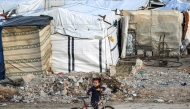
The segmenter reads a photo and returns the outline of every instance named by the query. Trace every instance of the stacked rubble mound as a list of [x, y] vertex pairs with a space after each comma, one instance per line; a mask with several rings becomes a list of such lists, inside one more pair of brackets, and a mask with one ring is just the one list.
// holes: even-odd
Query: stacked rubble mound
[[[116, 74], [114, 78], [109, 77], [104, 73], [77, 73], [53, 75], [44, 75], [40, 76], [28, 75], [23, 78], [25, 85], [15, 87], [19, 90], [19, 95], [15, 94], [11, 100], [13, 102], [20, 102], [29, 103], [36, 102], [34, 103], [43, 102], [49, 102], [72, 103], [77, 101], [79, 96], [86, 96], [86, 92], [92, 85], [92, 78], [97, 77], [102, 77], [102, 85], [107, 88], [105, 92], [103, 92], [107, 94], [105, 101], [110, 102], [116, 101], [127, 102], [137, 100], [149, 100], [157, 102], [167, 102], [169, 103], [181, 101], [190, 101], [190, 74], [185, 72], [185, 71], [172, 68], [168, 69], [169, 68], [162, 68], [156, 67], [152, 68], [148, 67], [145, 67], [136, 73], [132, 73], [127, 76], [123, 76], [122, 74]], [[4, 98], [9, 98], [8, 96]]]
[[17, 90], [13, 88], [5, 87], [0, 85], [0, 101], [4, 101], [8, 99], [11, 99], [13, 96], [18, 94], [18, 90]]

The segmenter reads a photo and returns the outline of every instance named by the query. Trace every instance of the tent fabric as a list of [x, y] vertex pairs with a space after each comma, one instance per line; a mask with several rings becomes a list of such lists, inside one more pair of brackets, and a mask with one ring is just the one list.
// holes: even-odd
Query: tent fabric
[[50, 21], [54, 18], [47, 16], [16, 16], [18, 17], [14, 17], [9, 19], [4, 23], [3, 24], [4, 27], [8, 27], [21, 26], [38, 26], [40, 28], [46, 27], [45, 26], [50, 24]]
[[161, 11], [145, 10], [143, 11], [122, 11], [122, 14], [127, 17], [131, 19], [128, 20], [129, 24], [129, 29], [134, 30], [136, 34], [136, 40], [141, 47], [144, 46], [152, 47], [153, 50], [157, 51], [158, 49], [159, 40], [161, 35], [163, 36], [165, 33], [165, 43], [166, 41], [168, 46], [172, 51], [170, 52], [170, 56], [176, 53], [179, 53], [180, 51], [181, 41], [182, 33], [182, 29], [183, 15], [178, 11]]
[[65, 35], [72, 36], [80, 38], [103, 38], [104, 36], [104, 34], [102, 30], [103, 29], [105, 28], [103, 24], [104, 23], [103, 21], [99, 21], [97, 17], [90, 15], [89, 15], [82, 13], [74, 12], [64, 9], [60, 8], [52, 10], [32, 14], [34, 15], [32, 16], [46, 15], [51, 16], [53, 17], [53, 21], [51, 22], [52, 28], [52, 34], [59, 33]]
[[[106, 71], [110, 65], [116, 65], [118, 61], [119, 56], [117, 38], [117, 27], [113, 25], [115, 25], [120, 17], [116, 15], [114, 11], [108, 10], [100, 9], [89, 7], [85, 9], [80, 9], [75, 6], [68, 9], [65, 7], [59, 8], [52, 10], [31, 14], [35, 16], [44, 15], [52, 16], [53, 18], [51, 25], [52, 37], [51, 35], [52, 41], [52, 51], [53, 49], [52, 58], [52, 69], [57, 73], [61, 72], [68, 73], [71, 69], [74, 63], [75, 67], [75, 71], [81, 72], [79, 71], [92, 72], [90, 71], [102, 72]], [[102, 71], [100, 71], [99, 61], [99, 51], [98, 47], [101, 39], [102, 43], [102, 51], [102, 63], [101, 67]], [[72, 50], [70, 50], [69, 55], [67, 50], [72, 48], [68, 48], [68, 40], [71, 45], [72, 41], [70, 40], [74, 38], [74, 47], [79, 49], [71, 53]], [[104, 22], [102, 17], [98, 16], [99, 11], [102, 16], [106, 15], [105, 20], [107, 22]], [[73, 54], [75, 61], [68, 62], [68, 59], [72, 59]], [[114, 42], [110, 41], [109, 37], [114, 37]], [[92, 51], [97, 53], [90, 53], [91, 49]], [[62, 34], [58, 37], [57, 34]], [[60, 38], [59, 41], [55, 39]], [[72, 63], [69, 65], [67, 64]]]
[[169, 0], [167, 5], [163, 7], [157, 8], [154, 10], [177, 10], [181, 12], [184, 11], [188, 11], [188, 10], [190, 7], [189, 3], [186, 2], [181, 0], [170, 0], [170, 2]]
[[40, 29], [36, 26], [22, 26], [8, 27], [4, 27], [3, 31], [2, 32], [2, 37], [4, 53], [4, 58], [6, 70], [6, 75], [13, 76], [19, 76], [29, 74], [33, 74], [37, 75], [41, 74], [45, 72], [49, 64], [49, 59], [51, 55], [51, 51], [50, 32], [50, 27], [49, 25], [44, 28], [45, 29]]
[[43, 9], [44, 5], [44, 0], [0, 0], [0, 13], [3, 13], [3, 11], [6, 12], [11, 10], [16, 9], [17, 13], [22, 14], [25, 12], [27, 12], [33, 10]]
[[138, 10], [142, 7], [146, 7], [148, 3], [149, 0], [134, 0], [136, 1], [128, 0], [115, 1], [111, 0], [83, 0], [81, 1], [67, 1], [66, 4], [80, 3], [94, 6], [101, 7], [113, 10], [117, 9], [120, 10]]
[[72, 71], [81, 72], [104, 72], [107, 70], [106, 57], [111, 57], [110, 53], [107, 51], [106, 53], [106, 49], [111, 49], [106, 45], [106, 40], [96, 39], [92, 40], [88, 39], [81, 39], [65, 36], [63, 36], [59, 34], [56, 34], [51, 36], [52, 44], [52, 69], [56, 74], [60, 72], [62, 72], [67, 73]]
[[3, 52], [2, 39], [2, 35], [1, 35], [3, 27], [1, 25], [0, 27], [0, 44], [1, 42], [0, 47], [0, 80], [5, 79], [5, 71], [4, 58]]

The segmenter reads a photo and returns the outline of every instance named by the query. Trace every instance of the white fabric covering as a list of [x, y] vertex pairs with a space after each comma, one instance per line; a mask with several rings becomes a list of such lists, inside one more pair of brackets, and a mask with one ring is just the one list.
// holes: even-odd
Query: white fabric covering
[[167, 5], [163, 7], [158, 8], [155, 10], [177, 10], [181, 12], [184, 11], [188, 11], [188, 10], [190, 7], [189, 3], [186, 2], [181, 0], [170, 0], [172, 1], [167, 1]]
[[[64, 73], [68, 73], [70, 68], [71, 72], [73, 67], [74, 67], [74, 71], [80, 72], [78, 71], [89, 72], [93, 71], [98, 72], [104, 72], [108, 69], [110, 65], [116, 65], [118, 61], [119, 56], [117, 42], [117, 27], [113, 26], [115, 20], [117, 21], [120, 17], [116, 15], [115, 16], [115, 12], [108, 10], [104, 10], [102, 11], [102, 15], [106, 15], [106, 16], [105, 20], [111, 24], [104, 22], [102, 18], [97, 15], [98, 13], [97, 11], [101, 12], [101, 10], [97, 10], [93, 12], [90, 13], [86, 12], [75, 12], [78, 10], [73, 7], [72, 9], [66, 10], [68, 9], [58, 8], [53, 10], [35, 13], [31, 15], [33, 15], [37, 16], [42, 15], [48, 15], [53, 17], [53, 19], [51, 23], [52, 31], [52, 52], [53, 50], [52, 59], [52, 68], [55, 73], [64, 72]], [[73, 57], [72, 56], [72, 40], [71, 40], [74, 36], [74, 60], [76, 61], [72, 62]], [[70, 43], [70, 52], [68, 55], [68, 36], [71, 36]], [[100, 50], [99, 46], [100, 40], [102, 41], [101, 46], [101, 62], [100, 59]], [[114, 42], [110, 41], [109, 36], [111, 36], [114, 38]], [[88, 10], [92, 9], [90, 6], [90, 8], [86, 10]], [[101, 63], [102, 67], [101, 69], [100, 65]], [[70, 66], [69, 68], [69, 63], [71, 63]], [[71, 60], [71, 62], [70, 62], [67, 60]], [[69, 55], [70, 53], [70, 57], [69, 59]], [[74, 66], [73, 65], [74, 62]]]
[[121, 10], [139, 10], [139, 8], [143, 6], [143, 7], [147, 6], [149, 0], [134, 0], [136, 1], [132, 0], [120, 0], [116, 1], [110, 0], [83, 0], [79, 1], [70, 1], [66, 2], [66, 4], [79, 3], [81, 3], [95, 6], [100, 7], [106, 8], [114, 10], [116, 9]]

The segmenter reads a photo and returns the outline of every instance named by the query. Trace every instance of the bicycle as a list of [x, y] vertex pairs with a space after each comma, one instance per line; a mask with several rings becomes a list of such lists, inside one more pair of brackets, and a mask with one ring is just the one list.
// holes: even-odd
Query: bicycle
[[[84, 105], [83, 106], [82, 108], [79, 108], [75, 107], [70, 109], [89, 109], [89, 107], [92, 107], [91, 109], [94, 108], [89, 104], [87, 104], [85, 100], [86, 99], [90, 98], [88, 97], [90, 96], [82, 96], [77, 98], [82, 100]], [[98, 103], [98, 105], [102, 104], [103, 106], [101, 109], [115, 109], [111, 106], [104, 106], [103, 102], [104, 99], [105, 101], [105, 94], [102, 94], [100, 99], [101, 99]]]

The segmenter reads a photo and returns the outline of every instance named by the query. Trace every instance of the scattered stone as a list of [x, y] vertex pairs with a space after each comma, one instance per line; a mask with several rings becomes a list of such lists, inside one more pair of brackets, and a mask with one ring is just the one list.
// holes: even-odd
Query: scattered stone
[[129, 102], [133, 102], [135, 100], [131, 97], [127, 98], [125, 98], [124, 101]]
[[8, 105], [5, 103], [4, 103], [0, 105], [3, 106], [3, 107]]
[[162, 99], [155, 99], [154, 102], [157, 103], [163, 103], [166, 102]]
[[23, 79], [25, 83], [29, 83], [31, 80], [35, 78], [36, 77], [32, 74], [29, 74], [25, 76], [22, 76], [22, 80]]
[[3, 101], [11, 99], [13, 96], [18, 94], [18, 90], [13, 88], [1, 86], [0, 84], [0, 101]]

